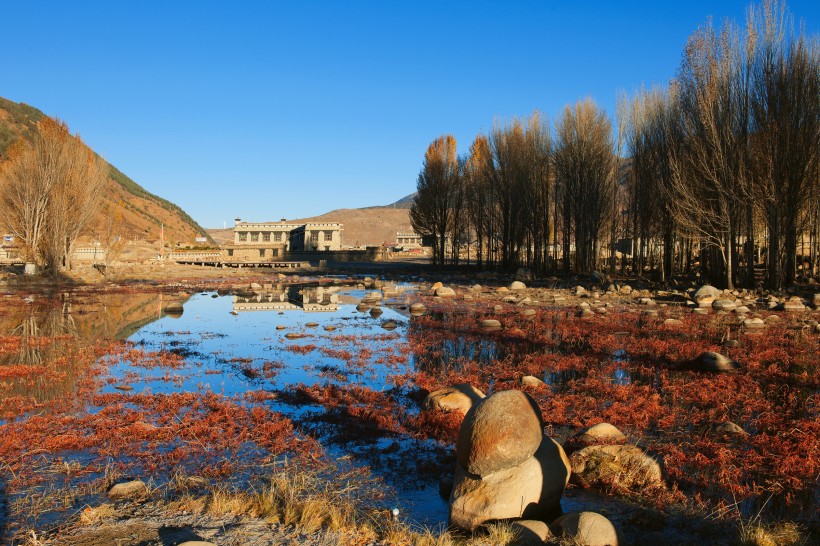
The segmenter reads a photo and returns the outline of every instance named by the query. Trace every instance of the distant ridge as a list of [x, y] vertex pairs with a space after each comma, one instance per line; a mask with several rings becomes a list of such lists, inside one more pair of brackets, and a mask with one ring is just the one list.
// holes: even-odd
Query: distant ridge
[[[196, 236], [206, 235], [206, 231], [183, 210], [177, 205], [148, 191], [106, 161], [109, 168], [110, 181], [100, 211], [87, 230], [87, 235], [92, 235], [100, 230], [108, 216], [116, 217], [119, 228], [125, 237], [144, 240], [151, 242], [160, 240], [160, 231], [164, 228], [165, 242], [193, 242]], [[46, 115], [41, 111], [24, 103], [16, 103], [0, 96], [0, 161], [4, 160], [10, 146], [21, 137], [32, 140], [37, 131], [37, 123]]]
[[410, 209], [413, 203], [413, 201], [417, 193], [415, 192], [411, 194], [402, 198], [391, 204], [385, 207], [394, 208]]

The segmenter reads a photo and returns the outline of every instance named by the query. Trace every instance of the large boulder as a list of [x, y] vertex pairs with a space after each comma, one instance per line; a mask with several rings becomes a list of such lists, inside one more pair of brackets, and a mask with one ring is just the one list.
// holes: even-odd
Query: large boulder
[[717, 311], [731, 311], [735, 310], [738, 306], [737, 302], [733, 300], [729, 299], [718, 299], [712, 302], [712, 308]]
[[560, 535], [568, 538], [570, 544], [577, 546], [617, 546], [624, 543], [615, 527], [606, 517], [594, 512], [572, 512], [563, 515], [553, 522], [553, 527], [557, 529]]
[[712, 303], [722, 294], [720, 290], [710, 285], [704, 285], [697, 289], [691, 298], [699, 305], [697, 306], [704, 308], [711, 307]]
[[428, 394], [424, 401], [424, 407], [428, 409], [436, 409], [450, 412], [455, 411], [465, 415], [469, 411], [471, 407], [485, 398], [485, 394], [469, 384], [458, 384], [446, 388], [437, 390]]
[[[569, 478], [570, 466], [562, 447], [548, 436], [542, 436], [543, 440], [533, 456], [529, 457], [519, 464], [481, 477], [466, 473], [461, 465], [457, 465], [453, 490], [450, 497], [450, 524], [471, 531], [483, 524], [495, 520], [524, 518], [547, 521], [561, 513], [560, 501]], [[492, 400], [493, 396], [484, 400]]]
[[525, 290], [527, 288], [526, 287], [525, 283], [517, 280], [515, 281], [514, 281], [510, 284], [509, 289], [515, 291], [521, 290]]
[[663, 485], [661, 469], [657, 461], [643, 452], [640, 448], [634, 445], [593, 445], [574, 452], [570, 457], [573, 478], [581, 485], [586, 487], [595, 486], [606, 486], [613, 485], [634, 490], [650, 487], [659, 487]]
[[521, 464], [535, 453], [541, 443], [543, 427], [541, 412], [534, 400], [524, 392], [516, 390], [507, 390], [498, 392], [482, 400], [467, 413], [459, 431], [456, 448], [458, 462], [461, 468], [471, 475], [484, 476]]

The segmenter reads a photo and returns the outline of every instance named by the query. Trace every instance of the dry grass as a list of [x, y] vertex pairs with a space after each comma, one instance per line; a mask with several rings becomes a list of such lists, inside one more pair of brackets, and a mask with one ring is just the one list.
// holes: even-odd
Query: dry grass
[[807, 538], [803, 537], [800, 527], [796, 524], [791, 522], [787, 522], [769, 525], [763, 524], [757, 517], [748, 522], [741, 522], [740, 527], [739, 546], [790, 546], [804, 544], [807, 542]]
[[84, 525], [93, 525], [103, 520], [111, 518], [117, 514], [117, 512], [113, 505], [105, 503], [95, 507], [87, 507], [79, 514], [79, 522]]

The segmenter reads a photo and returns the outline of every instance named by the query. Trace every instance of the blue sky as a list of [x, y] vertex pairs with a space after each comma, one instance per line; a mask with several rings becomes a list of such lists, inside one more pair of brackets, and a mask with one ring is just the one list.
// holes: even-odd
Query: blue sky
[[[453, 133], [463, 153], [478, 132], [489, 130], [495, 122], [539, 110], [552, 120], [564, 105], [589, 96], [613, 115], [618, 90], [633, 91], [642, 84], [666, 83], [675, 73], [687, 36], [711, 16], [717, 23], [727, 17], [742, 23], [748, 5], [746, 1], [628, 2], [205, 2], [12, 2], [0, 4], [0, 96], [34, 106], [63, 119], [99, 153], [147, 189], [180, 205], [205, 227], [220, 227], [237, 216], [253, 221], [312, 216], [334, 209], [387, 204], [413, 192], [425, 147], [440, 134]], [[818, 33], [820, 1], [790, 1], [791, 13], [804, 20], [809, 33]]]

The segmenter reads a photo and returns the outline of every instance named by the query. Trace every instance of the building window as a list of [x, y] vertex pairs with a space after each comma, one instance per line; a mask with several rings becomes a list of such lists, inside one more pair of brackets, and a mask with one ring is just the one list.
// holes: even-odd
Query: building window
[[318, 243], [319, 237], [319, 233], [317, 232], [311, 232], [310, 238], [310, 242], [314, 244]]
[[230, 258], [231, 257], [234, 255], [234, 250], [232, 249], [228, 249], [227, 254]]
[[279, 255], [279, 249], [272, 249], [272, 256], [274, 257], [278, 257]]
[[332, 241], [333, 237], [333, 232], [329, 230], [325, 231], [324, 232], [324, 238], [323, 240], [327, 242], [328, 241]]
[[275, 232], [274, 235], [274, 242], [281, 242], [282, 238], [282, 232]]
[[247, 232], [239, 232], [238, 236], [238, 240], [241, 242], [245, 242], [247, 239]]
[[326, 251], [330, 251], [330, 246], [325, 246], [324, 249]]
[[270, 240], [270, 232], [264, 232], [262, 235], [262, 240], [265, 242], [269, 242]]
[[252, 232], [251, 235], [251, 242], [258, 242], [259, 240], [259, 233], [255, 232]]
[[266, 251], [266, 249], [259, 249], [259, 256], [261, 257], [265, 257]]

